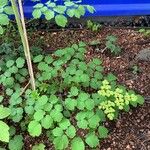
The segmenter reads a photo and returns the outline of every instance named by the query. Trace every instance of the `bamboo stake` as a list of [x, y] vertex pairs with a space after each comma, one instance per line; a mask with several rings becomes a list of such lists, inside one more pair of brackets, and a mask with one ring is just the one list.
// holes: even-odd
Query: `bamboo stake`
[[[14, 12], [18, 28], [21, 38], [24, 49], [24, 51], [28, 67], [28, 69], [30, 76], [32, 89], [35, 90], [35, 82], [33, 70], [31, 59], [31, 57], [29, 47], [27, 36], [25, 25], [24, 21], [24, 17], [23, 19], [22, 18], [24, 15], [21, 17], [21, 20], [20, 19], [20, 15], [18, 9], [18, 7], [16, 3], [16, 0], [11, 0], [12, 7]], [[23, 13], [23, 11], [22, 7], [21, 6], [20, 10], [22, 9], [22, 12], [20, 13]], [[21, 3], [22, 5], [22, 2]]]

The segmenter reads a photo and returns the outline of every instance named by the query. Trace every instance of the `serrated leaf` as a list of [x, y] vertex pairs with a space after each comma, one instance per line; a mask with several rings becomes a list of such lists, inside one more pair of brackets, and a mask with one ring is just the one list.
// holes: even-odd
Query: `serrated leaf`
[[40, 123], [36, 121], [31, 121], [28, 126], [28, 132], [29, 132], [31, 136], [35, 137], [40, 135], [42, 131], [42, 129]]
[[8, 6], [4, 7], [4, 12], [9, 15], [10, 15], [14, 14], [13, 10], [11, 6]]
[[31, 150], [45, 150], [45, 145], [43, 143], [39, 143], [41, 144], [35, 145], [31, 148], [33, 149]]
[[22, 58], [20, 57], [16, 60], [16, 64], [18, 68], [22, 68], [24, 66], [25, 62], [26, 61]]
[[88, 126], [88, 122], [84, 119], [82, 120], [81, 120], [77, 122], [77, 126], [82, 129], [86, 129]]
[[66, 133], [69, 138], [73, 138], [76, 134], [76, 130], [74, 126], [71, 125], [68, 129], [67, 127]]
[[7, 15], [2, 13], [1, 15], [0, 13], [0, 25], [8, 25], [9, 23], [9, 19]]
[[95, 11], [94, 7], [93, 7], [89, 5], [87, 5], [87, 8], [90, 13], [94, 13]]
[[41, 17], [42, 13], [40, 9], [34, 9], [32, 13], [32, 14], [35, 19], [39, 19]]
[[94, 108], [95, 104], [93, 99], [87, 99], [85, 102], [85, 106], [88, 110], [92, 110]]
[[47, 20], [52, 20], [50, 19], [54, 18], [54, 14], [55, 16], [54, 11], [50, 10], [46, 10], [48, 11], [44, 12], [45, 18]]
[[63, 135], [63, 136], [55, 138], [53, 141], [53, 143], [56, 149], [61, 150], [63, 150], [67, 148], [69, 143], [68, 139], [66, 135]]
[[72, 140], [71, 145], [71, 149], [74, 150], [85, 150], [85, 145], [83, 141], [80, 137], [76, 137]]
[[6, 65], [8, 68], [14, 65], [15, 62], [12, 60], [10, 60], [6, 62]]
[[34, 113], [34, 117], [35, 121], [38, 121], [42, 120], [45, 114], [46, 113], [42, 110], [38, 110]]
[[68, 110], [74, 110], [77, 105], [77, 100], [69, 98], [68, 97], [65, 101], [65, 104]]
[[53, 129], [52, 132], [54, 136], [59, 137], [63, 135], [63, 129], [59, 127], [57, 127]]
[[35, 57], [34, 56], [33, 62], [36, 63], [41, 62], [43, 59], [43, 55], [39, 55]]
[[65, 119], [65, 117], [59, 124], [60, 128], [64, 129], [63, 130], [67, 129], [70, 125], [70, 123], [69, 119]]
[[9, 149], [12, 150], [22, 150], [24, 143], [23, 144], [23, 139], [22, 135], [15, 135], [14, 138], [9, 141]]
[[52, 126], [53, 122], [53, 120], [50, 115], [46, 115], [41, 121], [41, 124], [43, 128], [48, 129]]
[[65, 27], [67, 23], [68, 22], [66, 17], [62, 15], [56, 15], [55, 18], [56, 24], [62, 27]]
[[100, 119], [101, 118], [97, 115], [92, 116], [88, 121], [89, 123], [89, 127], [94, 129], [95, 128], [99, 125]]
[[99, 144], [99, 140], [97, 136], [93, 133], [89, 133], [86, 137], [86, 140], [85, 140], [88, 145], [92, 148], [98, 147], [96, 146]]
[[100, 139], [101, 138], [107, 138], [108, 136], [108, 129], [103, 126], [99, 126], [98, 131]]

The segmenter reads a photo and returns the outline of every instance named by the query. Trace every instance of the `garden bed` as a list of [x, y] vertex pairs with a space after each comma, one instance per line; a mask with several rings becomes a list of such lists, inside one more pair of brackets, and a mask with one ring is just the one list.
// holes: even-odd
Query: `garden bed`
[[[91, 60], [93, 57], [97, 57], [102, 60], [105, 74], [110, 72], [114, 74], [117, 78], [117, 82], [122, 85], [124, 85], [129, 89], [131, 89], [144, 96], [145, 100], [145, 104], [141, 107], [135, 108], [128, 113], [124, 113], [120, 114], [118, 119], [112, 122], [108, 121], [105, 124], [106, 127], [109, 127], [110, 131], [109, 137], [101, 142], [97, 149], [104, 150], [146, 150], [150, 149], [150, 109], [149, 111], [150, 103], [150, 98], [149, 100], [150, 92], [150, 62], [146, 61], [136, 61], [135, 58], [138, 53], [142, 50], [150, 47], [150, 37], [146, 37], [137, 31], [130, 29], [119, 29], [107, 28], [103, 28], [96, 32], [91, 31], [86, 29], [78, 30], [64, 30], [57, 32], [39, 31], [35, 33], [33, 31], [29, 36], [29, 41], [31, 46], [41, 47], [45, 53], [53, 53], [57, 49], [64, 48], [80, 41], [82, 41], [88, 44], [86, 56], [87, 61]], [[26, 132], [23, 134], [24, 138], [24, 147], [26, 150], [30, 150], [32, 146], [36, 144], [41, 142], [45, 144], [47, 150], [53, 149], [52, 145], [45, 136], [42, 135], [38, 138], [32, 138]], [[118, 38], [117, 43], [121, 48], [121, 52], [116, 56], [106, 50], [102, 51], [105, 47], [106, 37], [109, 35], [114, 35]], [[13, 41], [14, 39], [17, 46], [18, 45], [17, 38], [14, 33]]]

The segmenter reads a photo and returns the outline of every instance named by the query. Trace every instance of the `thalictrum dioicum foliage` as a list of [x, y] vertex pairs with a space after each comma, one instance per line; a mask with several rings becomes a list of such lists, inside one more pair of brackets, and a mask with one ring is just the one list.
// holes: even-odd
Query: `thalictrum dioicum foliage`
[[[20, 135], [15, 133], [14, 127], [10, 127], [10, 138], [8, 146], [10, 150], [15, 142], [16, 149], [22, 149], [23, 145], [23, 140], [22, 133], [27, 133], [34, 138], [44, 134], [48, 137], [49, 141], [54, 145], [55, 149], [63, 150], [69, 147], [73, 150], [84, 150], [87, 145], [92, 149], [97, 147], [101, 139], [106, 138], [108, 134], [108, 129], [102, 125], [107, 118], [112, 119], [117, 118], [118, 111], [123, 109], [128, 111], [130, 104], [136, 106], [143, 103], [143, 98], [133, 92], [127, 90], [123, 87], [116, 84], [116, 78], [113, 74], [103, 75], [102, 61], [97, 58], [93, 58], [89, 61], [86, 60], [86, 44], [80, 41], [79, 44], [74, 44], [70, 47], [58, 50], [51, 55], [47, 54], [48, 55], [33, 53], [33, 62], [34, 62], [37, 90], [33, 92], [29, 87], [26, 89], [22, 88], [28, 83], [29, 77], [27, 70], [25, 68], [26, 64], [24, 59], [20, 56], [14, 59], [4, 59], [0, 65], [1, 70], [0, 83], [3, 87], [2, 96], [0, 96], [0, 101], [2, 105], [4, 99], [8, 101], [7, 108], [10, 112], [8, 119], [12, 121], [20, 127]], [[39, 149], [44, 149], [45, 147], [44, 143], [40, 143], [33, 146], [32, 150]], [[86, 135], [82, 136], [79, 131], [83, 131]], [[8, 138], [4, 139], [0, 139], [0, 140], [8, 142]], [[6, 133], [8, 133], [9, 127], [6, 127]]]

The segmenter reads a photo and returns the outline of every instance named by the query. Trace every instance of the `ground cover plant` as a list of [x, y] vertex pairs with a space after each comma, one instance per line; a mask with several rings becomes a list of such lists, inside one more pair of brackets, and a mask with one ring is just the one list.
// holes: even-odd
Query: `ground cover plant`
[[[19, 150], [24, 149], [24, 137], [27, 135], [35, 140], [44, 137], [51, 143], [51, 148], [61, 150], [66, 149], [79, 150], [98, 148], [102, 139], [107, 137], [110, 130], [104, 126], [106, 120], [113, 120], [117, 119], [121, 110], [129, 111], [130, 107], [135, 107], [144, 103], [144, 98], [140, 95], [131, 90], [126, 89], [124, 86], [120, 85], [116, 82], [116, 78], [112, 73], [104, 74], [104, 69], [101, 60], [96, 57], [91, 58], [89, 62], [86, 58], [86, 52], [87, 45], [83, 42], [79, 42], [63, 49], [59, 49], [50, 55], [41, 53], [37, 48], [31, 55], [33, 63], [36, 88], [34, 91], [30, 86], [30, 77], [27, 68], [28, 63], [27, 63], [22, 52], [23, 48], [21, 47], [14, 49], [7, 43], [3, 43], [1, 48], [0, 79], [1, 94], [0, 99], [1, 104], [0, 107], [0, 145], [2, 149]], [[84, 15], [86, 7], [91, 13], [95, 10], [90, 6], [86, 6], [78, 5], [74, 2], [69, 1], [65, 1], [63, 6], [56, 5], [52, 2], [48, 2], [44, 4], [40, 3], [34, 6], [33, 16], [36, 18], [40, 18], [43, 14], [47, 20], [54, 18], [57, 24], [63, 27], [66, 25], [67, 21], [65, 14], [71, 17], [75, 16], [75, 17], [79, 18]], [[108, 36], [106, 40], [106, 48], [116, 55], [120, 52], [120, 48], [116, 43], [117, 38], [114, 36]], [[42, 140], [30, 148], [34, 150], [40, 149], [41, 150], [47, 149], [46, 144]], [[51, 10], [47, 9], [52, 6]], [[6, 4], [3, 5], [5, 8]], [[72, 11], [72, 6], [74, 6]]]
[[[3, 136], [6, 134], [3, 129], [1, 140], [7, 142], [10, 135], [10, 139], [8, 146], [9, 149], [23, 149], [23, 133], [26, 132], [32, 137], [38, 137], [44, 134], [54, 146], [54, 149], [65, 149], [69, 147], [74, 150], [79, 149], [84, 149], [88, 146], [95, 149], [99, 144], [100, 140], [106, 137], [109, 131], [103, 124], [107, 118], [111, 120], [117, 118], [120, 109], [121, 110], [129, 111], [130, 105], [135, 107], [139, 104], [143, 104], [144, 101], [142, 96], [136, 94], [132, 91], [128, 91], [125, 87], [119, 86], [116, 82], [116, 78], [113, 74], [103, 75], [103, 70], [102, 61], [97, 58], [93, 58], [91, 61], [87, 62], [85, 57], [86, 49], [86, 44], [81, 41], [78, 45], [74, 44], [70, 47], [58, 50], [52, 55], [36, 54], [32, 57], [34, 62], [37, 89], [36, 91], [32, 91], [29, 87], [25, 89], [23, 85], [29, 84], [27, 79], [29, 78], [24, 58], [20, 56], [14, 59], [4, 59], [1, 64], [1, 71], [0, 82], [4, 90], [2, 91], [1, 102], [7, 101], [5, 110], [1, 107], [6, 114], [7, 120], [14, 122], [10, 128], [6, 127], [7, 136]], [[44, 149], [44, 143], [40, 143], [32, 149]], [[15, 135], [15, 124], [20, 128], [19, 134]], [[8, 133], [8, 129], [11, 131], [9, 136]], [[16, 147], [12, 146], [17, 142]]]

